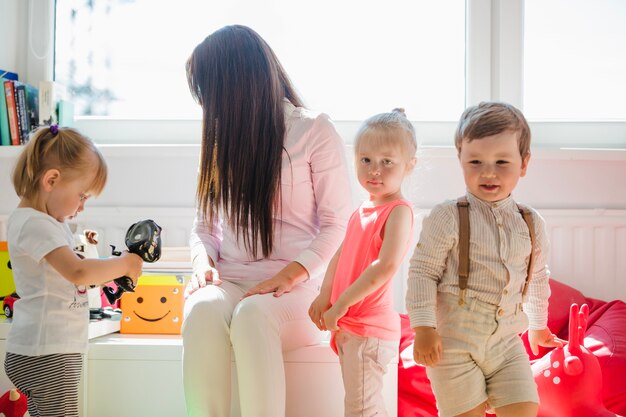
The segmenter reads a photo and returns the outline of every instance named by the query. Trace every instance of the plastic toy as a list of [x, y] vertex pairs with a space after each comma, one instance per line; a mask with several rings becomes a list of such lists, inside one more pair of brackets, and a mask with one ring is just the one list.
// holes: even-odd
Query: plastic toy
[[[161, 255], [161, 227], [152, 220], [149, 219], [140, 221], [130, 226], [126, 234], [125, 243], [129, 251], [138, 255], [145, 261], [151, 263], [157, 261]], [[113, 289], [109, 287], [104, 287], [103, 291], [110, 304], [112, 304], [121, 297], [124, 292], [134, 292], [135, 286], [129, 277], [121, 277], [114, 280], [117, 285], [117, 289]], [[115, 246], [111, 244], [113, 256], [120, 256], [121, 252], [115, 250]]]
[[10, 263], [10, 259], [8, 251], [8, 243], [5, 241], [0, 241], [0, 296], [5, 296], [12, 293], [16, 290], [13, 278], [12, 271]]
[[538, 417], [580, 417], [584, 416], [605, 417], [621, 417], [605, 408], [602, 399], [602, 372], [597, 357], [586, 348], [583, 344], [589, 313], [589, 308], [585, 303], [579, 308], [578, 304], [572, 304], [570, 308], [569, 329], [569, 343], [562, 348], [557, 348], [551, 351], [532, 365], [533, 374], [537, 385], [540, 398]]
[[165, 275], [163, 276], [141, 276], [134, 293], [124, 294], [121, 301], [123, 319], [120, 325], [120, 333], [125, 334], [180, 334], [182, 322], [184, 299], [183, 290], [184, 277], [179, 275]]
[[11, 294], [4, 297], [3, 296], [2, 308], [6, 318], [11, 318], [13, 315], [14, 307], [14, 303], [20, 298], [17, 293], [15, 293], [15, 292]]
[[[74, 245], [73, 252], [83, 259], [97, 259], [99, 258], [97, 246], [98, 242], [98, 232], [91, 230], [85, 230], [81, 233], [76, 233], [73, 235], [74, 239]], [[97, 285], [92, 285], [87, 288], [89, 308], [102, 308], [102, 298], [104, 298], [102, 291], [101, 286]]]
[[18, 390], [14, 388], [9, 390], [5, 394], [0, 397], [0, 416], [11, 417], [26, 417], [31, 416], [27, 410], [27, 398]]

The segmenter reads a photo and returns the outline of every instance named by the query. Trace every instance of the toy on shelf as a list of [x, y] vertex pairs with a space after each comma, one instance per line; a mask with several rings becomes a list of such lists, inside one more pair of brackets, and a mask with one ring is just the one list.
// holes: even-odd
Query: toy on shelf
[[[140, 221], [130, 226], [126, 234], [125, 243], [129, 252], [139, 255], [144, 261], [152, 263], [158, 260], [161, 255], [161, 227], [152, 220], [149, 219]], [[117, 286], [116, 290], [109, 287], [104, 287], [103, 291], [110, 304], [112, 304], [121, 297], [124, 292], [134, 292], [135, 286], [130, 277], [121, 277], [114, 280]], [[121, 252], [115, 250], [115, 246], [111, 244], [113, 256], [120, 256]]]
[[5, 241], [0, 241], [0, 296], [5, 296], [15, 292], [15, 288], [10, 261], [10, 257], [8, 251], [8, 243]]
[[31, 416], [27, 410], [27, 397], [18, 390], [14, 388], [8, 391], [0, 397], [0, 415], [7, 417], [26, 417]]
[[14, 292], [14, 293], [11, 294], [3, 297], [2, 304], [2, 309], [6, 318], [11, 318], [13, 315], [15, 302], [20, 298], [18, 294]]
[[579, 308], [578, 304], [572, 304], [570, 308], [569, 331], [569, 343], [564, 347], [554, 349], [533, 364], [532, 368], [535, 381], [537, 385], [540, 398], [538, 417], [580, 417], [584, 416], [605, 417], [621, 417], [605, 408], [602, 399], [602, 372], [597, 357], [583, 345], [589, 312], [588, 304], [584, 304]]
[[183, 292], [184, 284], [184, 277], [180, 275], [167, 275], [159, 276], [152, 275], [140, 277], [134, 293], [125, 294], [121, 299], [121, 303], [123, 319], [120, 326], [120, 333], [125, 334], [180, 334], [183, 314], [184, 298]]
[[[98, 233], [93, 230], [86, 229], [81, 233], [76, 233], [73, 235], [74, 239], [74, 245], [73, 252], [82, 259], [98, 259], [99, 257], [97, 246], [98, 242]], [[102, 307], [101, 297], [102, 291], [100, 286], [96, 285], [88, 286], [87, 290], [89, 307], [92, 308], [98, 308]]]

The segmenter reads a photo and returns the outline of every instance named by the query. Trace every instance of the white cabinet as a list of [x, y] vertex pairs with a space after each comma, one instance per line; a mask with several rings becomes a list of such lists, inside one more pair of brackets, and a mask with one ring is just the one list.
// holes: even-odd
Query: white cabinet
[[[112, 334], [91, 340], [86, 369], [87, 380], [86, 411], [88, 417], [102, 417], [114, 415], [118, 417], [154, 416], [185, 417], [185, 409], [182, 382], [182, 340], [180, 336], [153, 335], [130, 335]], [[319, 345], [301, 348], [285, 354], [285, 365], [287, 392], [286, 417], [343, 417], [343, 406], [344, 392], [338, 359], [325, 341]], [[384, 394], [387, 402], [389, 416], [397, 416], [397, 360], [389, 365], [385, 380]], [[233, 362], [232, 384], [233, 392], [232, 417], [239, 417], [239, 410], [235, 366]]]

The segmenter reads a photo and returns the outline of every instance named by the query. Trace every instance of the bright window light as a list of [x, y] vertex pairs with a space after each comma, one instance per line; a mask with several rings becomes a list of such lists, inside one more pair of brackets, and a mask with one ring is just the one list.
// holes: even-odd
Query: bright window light
[[119, 119], [196, 119], [200, 117], [199, 107], [190, 96], [185, 76], [185, 62], [195, 46], [214, 30], [229, 24], [244, 24], [256, 30], [273, 48], [309, 107], [326, 112], [335, 120], [361, 120], [375, 113], [389, 111], [395, 107], [404, 107], [412, 120], [456, 121], [464, 108], [465, 88], [465, 2], [457, 0], [389, 0], [385, 2], [366, 0], [319, 0], [311, 2], [276, 0], [199, 1], [193, 0], [57, 0], [55, 70], [55, 79], [66, 87], [70, 99], [74, 101], [77, 116], [106, 116]]
[[525, 39], [524, 110], [527, 117], [532, 120], [598, 121], [626, 121], [626, 3], [622, 0], [553, 0], [549, 1], [535, 0], [525, 0]]

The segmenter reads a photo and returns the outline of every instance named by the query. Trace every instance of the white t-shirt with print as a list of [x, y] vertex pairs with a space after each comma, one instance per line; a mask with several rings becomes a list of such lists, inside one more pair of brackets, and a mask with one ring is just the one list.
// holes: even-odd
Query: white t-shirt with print
[[14, 305], [13, 322], [7, 337], [6, 351], [17, 354], [35, 356], [59, 353], [83, 353], [87, 351], [88, 337], [89, 310], [86, 287], [74, 285], [55, 270], [44, 258], [48, 254], [55, 249], [64, 246], [73, 247], [73, 236], [67, 225], [42, 212], [29, 208], [17, 208], [8, 218], [8, 247], [17, 294], [21, 297]]

